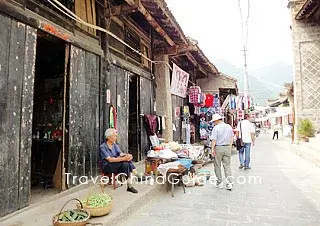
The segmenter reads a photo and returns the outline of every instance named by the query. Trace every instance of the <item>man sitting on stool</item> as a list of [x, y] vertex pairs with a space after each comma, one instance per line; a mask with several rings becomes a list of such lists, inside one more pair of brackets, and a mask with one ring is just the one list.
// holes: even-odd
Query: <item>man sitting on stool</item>
[[133, 158], [131, 154], [125, 154], [121, 152], [120, 147], [116, 144], [117, 136], [117, 132], [114, 128], [110, 128], [105, 131], [106, 142], [100, 145], [100, 152], [99, 152], [102, 168], [104, 174], [122, 174], [126, 175], [127, 181], [127, 191], [134, 193], [139, 193], [132, 185], [131, 174], [137, 175], [136, 168], [132, 162], [132, 158]]

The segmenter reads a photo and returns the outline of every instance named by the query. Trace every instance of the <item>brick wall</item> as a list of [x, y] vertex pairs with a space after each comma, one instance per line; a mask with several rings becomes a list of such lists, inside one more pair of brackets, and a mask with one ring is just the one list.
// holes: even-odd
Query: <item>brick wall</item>
[[309, 118], [313, 121], [316, 128], [320, 130], [320, 52], [320, 23], [315, 21], [299, 21], [294, 18], [303, 5], [305, 1], [293, 1], [289, 4], [292, 20], [292, 33], [294, 57], [294, 96], [296, 121], [299, 125], [299, 121], [304, 118]]

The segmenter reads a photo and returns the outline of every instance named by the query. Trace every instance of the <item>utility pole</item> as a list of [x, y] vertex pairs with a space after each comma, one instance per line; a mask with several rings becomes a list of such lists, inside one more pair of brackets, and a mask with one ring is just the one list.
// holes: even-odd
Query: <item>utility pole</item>
[[243, 47], [244, 63], [244, 86], [243, 93], [244, 91], [244, 96], [247, 97], [249, 96], [249, 87], [248, 78], [247, 59], [247, 53], [248, 35], [248, 23], [250, 11], [250, 0], [247, 0], [247, 13], [246, 20], [244, 23], [243, 17], [241, 4], [241, 0], [238, 0], [238, 4], [240, 16], [241, 26], [242, 35]]
[[244, 96], [247, 96], [245, 97], [249, 96], [249, 88], [248, 77], [247, 62], [247, 53], [246, 55], [247, 51], [245, 44], [243, 47], [243, 51], [242, 49], [244, 56], [244, 72], [243, 77], [244, 75], [243, 79], [244, 77]]

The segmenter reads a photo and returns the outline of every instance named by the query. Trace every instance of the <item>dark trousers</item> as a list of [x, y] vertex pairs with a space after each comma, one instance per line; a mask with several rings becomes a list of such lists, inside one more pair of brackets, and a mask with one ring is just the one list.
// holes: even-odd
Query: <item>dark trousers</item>
[[274, 131], [273, 136], [272, 140], [273, 138], [273, 141], [276, 135], [277, 137], [277, 141], [278, 139], [278, 131]]
[[118, 174], [125, 174], [127, 178], [128, 177], [129, 177], [131, 173], [135, 167], [131, 161], [129, 162], [110, 162], [106, 165], [103, 168], [103, 173], [108, 174], [113, 174], [111, 173]]

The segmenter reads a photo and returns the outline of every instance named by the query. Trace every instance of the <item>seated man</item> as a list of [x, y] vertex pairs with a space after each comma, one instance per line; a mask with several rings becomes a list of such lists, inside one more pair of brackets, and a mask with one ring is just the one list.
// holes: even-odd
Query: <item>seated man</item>
[[103, 173], [108, 174], [113, 174], [111, 173], [120, 174], [125, 174], [127, 179], [127, 191], [134, 193], [139, 193], [132, 185], [131, 177], [131, 173], [137, 174], [134, 166], [132, 162], [132, 155], [128, 154], [125, 154], [120, 151], [120, 147], [115, 143], [117, 139], [117, 132], [114, 128], [110, 128], [105, 131], [106, 142], [100, 145], [100, 152], [99, 152]]

